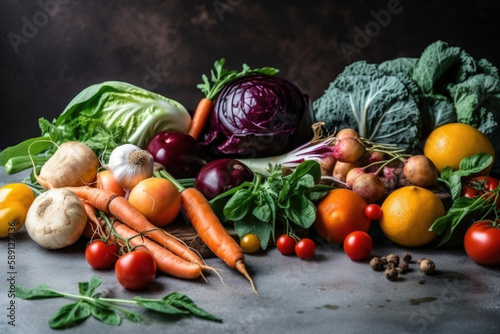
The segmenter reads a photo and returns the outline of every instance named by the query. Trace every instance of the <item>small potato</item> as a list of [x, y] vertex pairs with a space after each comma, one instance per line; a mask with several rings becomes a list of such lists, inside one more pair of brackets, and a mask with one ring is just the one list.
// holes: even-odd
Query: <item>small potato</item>
[[345, 183], [350, 187], [352, 188], [353, 185], [356, 179], [361, 175], [365, 173], [366, 168], [364, 167], [358, 167], [351, 169], [347, 174]]
[[29, 236], [38, 244], [42, 247], [48, 249], [59, 249], [70, 245], [76, 242], [82, 234], [85, 228], [87, 221], [87, 215], [83, 203], [74, 193], [67, 189], [61, 188], [55, 188], [47, 191], [38, 196], [30, 207], [27, 214], [25, 225]]
[[337, 161], [334, 168], [332, 176], [338, 180], [342, 182], [346, 182], [346, 177], [349, 171], [354, 168], [359, 167], [364, 163], [361, 161], [357, 161], [353, 163], [349, 163], [338, 161]]
[[384, 196], [386, 190], [385, 185], [380, 178], [375, 175], [371, 174], [363, 174], [357, 177], [352, 186], [352, 190], [357, 193], [365, 200], [367, 204], [375, 203]]
[[321, 160], [320, 162], [321, 172], [323, 176], [331, 176], [333, 172], [334, 167], [336, 163], [336, 161], [334, 157], [332, 155], [328, 155], [328, 156], [322, 159]]
[[437, 184], [438, 174], [437, 169], [430, 159], [423, 155], [414, 155], [405, 161], [404, 169], [404, 173], [407, 179], [414, 185], [426, 188], [435, 186]]

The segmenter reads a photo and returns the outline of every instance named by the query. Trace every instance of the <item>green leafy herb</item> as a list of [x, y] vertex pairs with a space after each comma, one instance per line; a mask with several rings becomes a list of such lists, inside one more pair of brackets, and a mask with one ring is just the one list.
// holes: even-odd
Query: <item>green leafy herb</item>
[[247, 76], [251, 74], [259, 74], [274, 75], [280, 71], [276, 69], [271, 67], [266, 67], [255, 69], [251, 69], [247, 64], [243, 64], [243, 68], [241, 72], [237, 72], [236, 70], [228, 70], [223, 67], [225, 63], [225, 59], [223, 57], [220, 61], [215, 61], [214, 65], [215, 71], [211, 69], [211, 77], [209, 82], [208, 76], [204, 74], [202, 75], [203, 83], [196, 86], [205, 94], [207, 99], [212, 100], [226, 84], [235, 79], [240, 78]]
[[270, 171], [268, 177], [264, 179], [261, 174], [256, 173], [253, 182], [246, 182], [214, 198], [210, 203], [215, 212], [224, 222], [233, 221], [236, 232], [240, 238], [247, 234], [254, 234], [258, 236], [263, 249], [267, 248], [270, 238], [274, 238], [275, 231], [277, 222], [284, 226], [286, 233], [293, 234], [293, 228], [310, 228], [316, 217], [316, 209], [313, 201], [321, 199], [332, 187], [318, 184], [321, 178], [321, 171], [319, 163], [308, 159], [297, 166], [292, 174], [285, 176], [280, 165], [269, 166]]
[[100, 293], [94, 293], [102, 282], [98, 277], [93, 276], [90, 282], [82, 282], [78, 283], [79, 295], [60, 292], [52, 289], [45, 285], [40, 285], [31, 289], [16, 286], [16, 297], [22, 299], [37, 299], [61, 297], [77, 300], [76, 302], [68, 304], [59, 309], [48, 321], [49, 326], [54, 329], [60, 329], [78, 325], [90, 317], [93, 317], [105, 324], [113, 326], [117, 326], [121, 324], [122, 318], [120, 312], [128, 320], [132, 322], [138, 322], [142, 321], [141, 317], [136, 313], [119, 307], [117, 304], [130, 304], [143, 307], [150, 310], [178, 317], [193, 315], [208, 320], [218, 322], [222, 322], [222, 320], [198, 307], [190, 298], [183, 294], [176, 292], [171, 293], [160, 299], [148, 299], [140, 297], [135, 297], [131, 299], [119, 299], [103, 298]]
[[439, 179], [439, 181], [446, 185], [451, 194], [452, 200], [456, 200], [460, 196], [461, 190], [461, 182], [462, 178], [480, 172], [489, 166], [490, 166], [493, 161], [493, 157], [488, 154], [483, 153], [470, 156], [462, 159], [459, 165], [459, 169], [455, 171], [450, 167], [446, 166], [441, 172]]
[[440, 241], [437, 247], [446, 246], [454, 246], [462, 243], [467, 228], [471, 226], [473, 222], [485, 219], [490, 214], [495, 211], [495, 202], [491, 203], [483, 196], [475, 198], [459, 197], [454, 201], [452, 206], [448, 211], [446, 215], [437, 219], [430, 228], [429, 230], [439, 235], [440, 235]]

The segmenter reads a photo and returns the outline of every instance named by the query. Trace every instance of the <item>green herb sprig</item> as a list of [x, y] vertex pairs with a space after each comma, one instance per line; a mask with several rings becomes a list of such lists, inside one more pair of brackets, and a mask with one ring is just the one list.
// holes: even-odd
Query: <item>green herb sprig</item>
[[79, 295], [62, 292], [54, 290], [43, 284], [31, 289], [16, 286], [16, 297], [25, 300], [65, 297], [69, 299], [76, 300], [76, 302], [68, 304], [60, 308], [48, 321], [50, 328], [55, 329], [60, 329], [78, 325], [90, 317], [93, 317], [105, 324], [113, 326], [117, 326], [121, 324], [122, 320], [120, 313], [128, 320], [132, 322], [139, 322], [143, 320], [138, 313], [123, 308], [117, 305], [124, 304], [139, 306], [151, 310], [173, 316], [175, 318], [192, 315], [208, 320], [218, 322], [222, 322], [222, 320], [196, 306], [196, 304], [188, 297], [182, 293], [174, 292], [167, 295], [160, 299], [148, 299], [140, 297], [135, 297], [131, 299], [121, 299], [105, 298], [101, 296], [101, 293], [96, 293], [97, 288], [101, 285], [102, 281], [97, 276], [93, 276], [89, 282], [82, 282], [78, 283]]
[[279, 72], [279, 70], [271, 67], [266, 67], [254, 69], [251, 69], [247, 64], [243, 64], [243, 68], [242, 71], [238, 72], [235, 70], [228, 70], [223, 67], [225, 63], [225, 59], [223, 58], [218, 61], [215, 61], [214, 65], [215, 71], [211, 69], [211, 76], [209, 82], [208, 76], [204, 74], [202, 76], [203, 83], [196, 86], [205, 94], [207, 99], [212, 100], [226, 84], [235, 79], [240, 78], [247, 76], [251, 74], [259, 74], [274, 75]]
[[321, 169], [319, 163], [315, 161], [309, 160], [303, 162], [296, 167], [292, 174], [284, 175], [280, 165], [269, 165], [270, 171], [269, 176], [264, 179], [261, 174], [256, 173], [253, 182], [245, 182], [213, 199], [210, 203], [215, 212], [223, 222], [233, 221], [236, 232], [240, 238], [247, 234], [254, 234], [258, 236], [262, 249], [266, 249], [270, 239], [275, 237], [276, 222], [280, 223], [285, 229], [285, 234], [294, 235], [294, 229], [299, 228], [308, 229], [316, 219], [316, 208], [313, 202], [318, 200], [325, 196], [333, 187], [319, 184], [321, 177]]
[[450, 193], [453, 201], [451, 208], [447, 211], [446, 215], [437, 219], [432, 225], [429, 230], [441, 236], [437, 247], [450, 246], [455, 246], [462, 243], [466, 230], [476, 221], [487, 219], [494, 219], [495, 221], [499, 218], [500, 212], [496, 205], [496, 203], [500, 195], [500, 187], [487, 194], [472, 198], [461, 196], [462, 182], [462, 178], [478, 173], [488, 167], [493, 161], [493, 156], [486, 154], [477, 154], [461, 160], [458, 170], [454, 171], [449, 165], [443, 169], [438, 180], [445, 186]]

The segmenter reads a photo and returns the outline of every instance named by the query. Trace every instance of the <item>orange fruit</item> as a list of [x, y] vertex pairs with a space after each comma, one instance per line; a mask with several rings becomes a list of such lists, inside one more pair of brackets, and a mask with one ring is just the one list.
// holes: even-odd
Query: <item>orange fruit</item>
[[379, 224], [382, 231], [390, 240], [402, 246], [411, 247], [416, 247], [423, 246], [431, 242], [435, 238], [436, 234], [428, 230], [436, 219], [445, 215], [445, 209], [441, 200], [431, 191], [422, 187], [412, 186], [407, 186], [398, 189], [391, 193], [384, 201], [381, 207], [382, 211], [382, 215], [379, 220]]
[[[449, 123], [433, 130], [426, 140], [424, 148], [424, 155], [428, 157], [434, 164], [440, 173], [446, 166], [450, 166], [453, 170], [457, 170], [462, 159], [466, 157], [481, 153], [486, 153], [492, 155], [495, 159], [495, 151], [492, 144], [487, 136], [472, 126], [462, 123]], [[489, 167], [482, 171], [479, 175], [486, 175], [492, 169], [494, 162]]]
[[347, 235], [354, 231], [361, 231], [368, 232], [371, 222], [364, 214], [367, 204], [359, 194], [347, 189], [333, 189], [317, 204], [317, 212], [316, 219], [313, 225], [318, 235], [328, 242], [338, 243], [342, 243]]

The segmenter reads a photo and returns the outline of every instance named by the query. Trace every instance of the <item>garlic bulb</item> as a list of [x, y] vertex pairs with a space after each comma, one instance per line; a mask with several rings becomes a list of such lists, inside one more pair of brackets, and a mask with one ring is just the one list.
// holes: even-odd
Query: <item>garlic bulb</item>
[[116, 147], [112, 152], [110, 156], [108, 165], [106, 166], [111, 172], [117, 183], [125, 189], [130, 190], [141, 181], [152, 176], [154, 168], [154, 161], [153, 157], [149, 152], [138, 147], [132, 144], [123, 144], [123, 145]]

